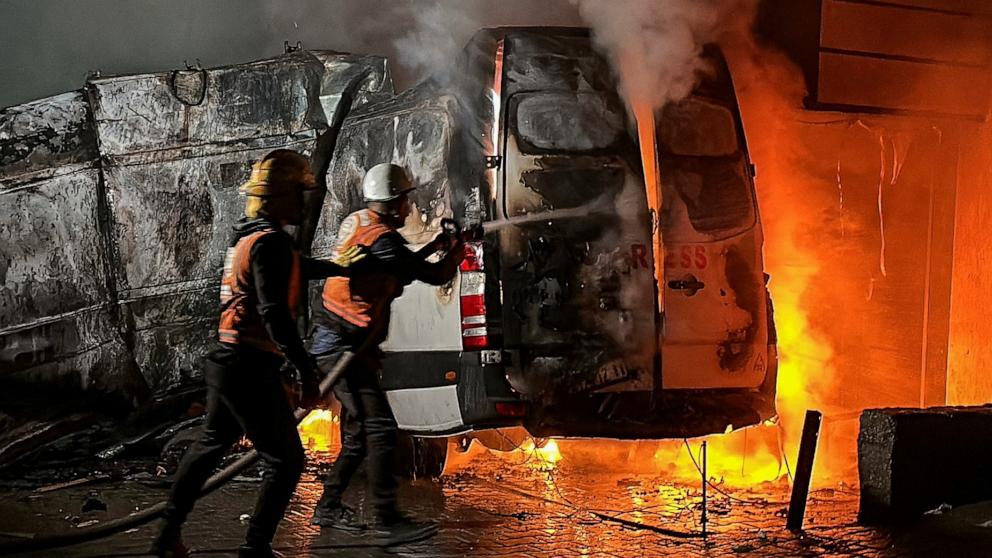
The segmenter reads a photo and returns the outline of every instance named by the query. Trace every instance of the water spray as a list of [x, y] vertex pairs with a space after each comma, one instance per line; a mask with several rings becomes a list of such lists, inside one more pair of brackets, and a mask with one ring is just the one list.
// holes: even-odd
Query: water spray
[[479, 227], [483, 233], [491, 233], [511, 227], [544, 222], [552, 223], [556, 221], [571, 220], [600, 215], [612, 215], [614, 212], [607, 196], [600, 196], [594, 200], [582, 205], [573, 208], [551, 209], [500, 219], [484, 222]]

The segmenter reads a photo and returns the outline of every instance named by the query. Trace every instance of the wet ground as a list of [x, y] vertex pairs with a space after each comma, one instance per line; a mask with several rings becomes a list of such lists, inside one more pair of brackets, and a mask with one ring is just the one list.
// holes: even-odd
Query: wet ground
[[[750, 490], [720, 486], [708, 490], [706, 536], [702, 529], [702, 499], [699, 485], [677, 483], [650, 475], [570, 464], [567, 459], [554, 465], [519, 453], [493, 454], [481, 452], [439, 481], [416, 481], [404, 484], [400, 496], [406, 508], [421, 517], [438, 519], [441, 533], [433, 540], [386, 550], [372, 547], [368, 539], [315, 528], [307, 522], [321, 490], [317, 477], [323, 466], [313, 459], [274, 545], [289, 556], [560, 556], [992, 556], [992, 505], [964, 508], [924, 519], [920, 524], [894, 532], [857, 525], [857, 493], [844, 489], [814, 491], [810, 500], [805, 531], [795, 535], [784, 528], [789, 488], [784, 484], [765, 484]], [[166, 492], [166, 479], [145, 475], [126, 481], [101, 481], [43, 492], [24, 488], [0, 492], [0, 531], [17, 537], [40, 530], [61, 532], [123, 515], [161, 500]], [[183, 533], [195, 556], [233, 556], [245, 530], [244, 518], [251, 510], [258, 481], [244, 476], [201, 501]], [[154, 528], [146, 526], [99, 541], [21, 556], [138, 556], [148, 547]], [[107, 510], [80, 511], [86, 501], [106, 503]], [[350, 495], [354, 504], [361, 508], [361, 491]]]

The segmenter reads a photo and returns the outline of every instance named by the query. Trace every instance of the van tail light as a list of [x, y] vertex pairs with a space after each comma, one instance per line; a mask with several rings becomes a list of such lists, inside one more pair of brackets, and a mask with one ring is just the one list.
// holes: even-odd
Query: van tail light
[[485, 287], [486, 281], [483, 260], [483, 243], [474, 241], [464, 243], [465, 257], [460, 266], [461, 275], [460, 280], [460, 299], [462, 342], [463, 351], [486, 349], [489, 345], [489, 334], [486, 313], [485, 294]]

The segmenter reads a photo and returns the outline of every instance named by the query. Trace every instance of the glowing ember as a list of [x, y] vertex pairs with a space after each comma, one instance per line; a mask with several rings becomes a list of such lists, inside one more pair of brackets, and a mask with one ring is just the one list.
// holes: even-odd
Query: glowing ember
[[298, 429], [303, 445], [309, 450], [319, 452], [329, 452], [338, 442], [338, 418], [331, 410], [317, 409], [308, 414], [298, 425]]

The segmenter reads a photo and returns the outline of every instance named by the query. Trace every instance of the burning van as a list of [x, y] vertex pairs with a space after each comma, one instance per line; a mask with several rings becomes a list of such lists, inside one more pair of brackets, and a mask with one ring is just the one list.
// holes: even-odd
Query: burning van
[[[482, 231], [469, 242], [460, 275], [449, 286], [410, 285], [394, 304], [382, 380], [400, 427], [422, 436], [443, 436], [520, 424], [535, 436], [607, 437], [628, 439], [696, 436], [754, 424], [773, 415], [777, 364], [774, 327], [762, 261], [762, 235], [750, 163], [734, 89], [726, 63], [715, 47], [705, 53], [711, 69], [690, 97], [654, 113], [654, 149], [643, 150], [611, 70], [584, 29], [506, 28], [480, 31], [448, 71], [383, 102], [368, 104], [349, 114], [339, 134], [327, 176], [328, 192], [313, 245], [316, 256], [329, 254], [341, 219], [362, 206], [360, 188], [364, 170], [380, 162], [396, 162], [409, 169], [419, 187], [412, 197], [416, 208], [401, 232], [415, 245], [431, 240], [446, 216]], [[640, 152], [656, 153], [660, 176], [646, 179]], [[649, 209], [650, 197], [664, 201], [656, 211]]]
[[534, 436], [653, 438], [695, 436], [754, 424], [773, 415], [777, 364], [774, 329], [762, 261], [762, 236], [745, 139], [730, 73], [716, 48], [705, 52], [711, 68], [692, 95], [637, 123], [629, 115], [610, 69], [584, 29], [507, 28], [480, 31], [445, 72], [395, 95], [384, 58], [288, 48], [286, 55], [246, 64], [125, 76], [92, 76], [82, 90], [0, 110], [0, 279], [0, 381], [3, 387], [43, 385], [107, 396], [133, 404], [193, 383], [216, 328], [217, 284], [232, 225], [241, 211], [236, 187], [249, 176], [251, 162], [272, 148], [289, 147], [311, 155], [321, 188], [306, 200], [309, 214], [299, 232], [301, 246], [318, 257], [330, 254], [341, 219], [363, 205], [359, 188], [366, 168], [394, 161], [407, 167], [417, 183], [412, 216], [401, 231], [413, 245], [431, 240], [447, 217], [474, 231], [458, 278], [441, 288], [415, 283], [395, 303], [382, 379], [399, 425], [424, 440], [521, 425]]

